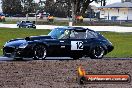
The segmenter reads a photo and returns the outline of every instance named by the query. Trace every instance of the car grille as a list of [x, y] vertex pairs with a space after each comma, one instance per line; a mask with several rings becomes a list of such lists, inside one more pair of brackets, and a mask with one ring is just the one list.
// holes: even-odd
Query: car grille
[[15, 49], [14, 47], [4, 47], [3, 51], [5, 52], [3, 53], [12, 53], [16, 50]]

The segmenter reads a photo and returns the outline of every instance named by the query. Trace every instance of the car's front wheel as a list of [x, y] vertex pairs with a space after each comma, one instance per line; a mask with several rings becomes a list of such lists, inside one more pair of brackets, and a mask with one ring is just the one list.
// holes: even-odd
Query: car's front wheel
[[33, 59], [36, 60], [42, 60], [46, 58], [47, 54], [47, 48], [43, 45], [36, 45], [34, 48], [34, 55]]
[[90, 57], [92, 59], [99, 59], [103, 58], [103, 57], [105, 53], [105, 51], [103, 47], [101, 46], [96, 46], [92, 49]]

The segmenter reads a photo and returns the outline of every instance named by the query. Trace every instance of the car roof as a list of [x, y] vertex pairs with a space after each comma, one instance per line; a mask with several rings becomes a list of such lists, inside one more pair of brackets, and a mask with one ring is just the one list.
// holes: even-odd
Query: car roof
[[95, 31], [88, 28], [78, 27], [67, 26], [64, 26], [62, 27], [57, 27], [60, 29], [73, 30], [84, 30]]
[[30, 21], [25, 21], [28, 22], [32, 22]]
[[32, 22], [30, 21], [20, 21], [23, 22]]

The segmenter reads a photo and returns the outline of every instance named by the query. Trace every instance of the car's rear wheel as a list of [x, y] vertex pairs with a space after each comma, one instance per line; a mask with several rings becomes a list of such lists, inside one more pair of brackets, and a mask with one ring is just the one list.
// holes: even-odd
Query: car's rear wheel
[[103, 47], [98, 45], [99, 46], [96, 46], [92, 49], [90, 57], [92, 59], [99, 59], [103, 58], [103, 57], [105, 53], [105, 51]]
[[47, 50], [46, 46], [42, 45], [36, 45], [34, 48], [34, 55], [33, 59], [36, 60], [42, 60], [46, 58], [47, 54]]

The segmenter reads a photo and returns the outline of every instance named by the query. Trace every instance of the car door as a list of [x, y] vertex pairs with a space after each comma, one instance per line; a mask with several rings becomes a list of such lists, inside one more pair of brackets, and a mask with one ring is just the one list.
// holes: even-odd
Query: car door
[[49, 52], [48, 56], [62, 57], [69, 57], [70, 55], [70, 48], [71, 44], [70, 46], [70, 41], [67, 40], [69, 39], [54, 39], [56, 40], [47, 41], [49, 45], [48, 48], [48, 52]]
[[66, 56], [72, 56], [74, 54], [81, 54], [79, 55], [83, 54], [85, 42], [86, 38], [85, 40], [84, 38], [86, 35], [85, 31], [82, 31], [81, 34], [80, 34], [73, 30], [68, 30], [70, 31], [68, 37], [66, 37], [62, 39], [60, 39], [60, 45], [61, 55]]
[[69, 39], [70, 35], [70, 30], [65, 30], [63, 35], [61, 35], [59, 39], [59, 43], [60, 49], [59, 47], [60, 53], [59, 52], [60, 56], [65, 57], [69, 57], [70, 55], [70, 48], [71, 44]]
[[59, 51], [60, 56], [65, 56], [63, 57], [67, 56], [70, 57], [71, 55], [72, 54], [79, 53], [83, 54], [84, 49], [84, 45], [86, 41], [83, 39], [72, 39], [68, 38], [70, 39], [60, 39], [59, 43], [60, 41], [59, 49], [60, 53]]
[[86, 31], [84, 30], [72, 30], [70, 35], [70, 39], [69, 39], [71, 44], [70, 49], [71, 56], [75, 56], [73, 55], [77, 56], [75, 55], [79, 56], [82, 56], [84, 51], [86, 41], [85, 36], [86, 38]]
[[60, 42], [60, 40], [56, 39], [51, 39], [53, 40], [49, 40], [47, 41], [49, 45], [48, 48], [48, 56], [56, 56], [54, 57], [58, 56], [57, 57], [62, 55], [62, 51], [61, 53], [62, 49], [60, 45], [60, 44], [64, 42]]
[[60, 56], [65, 57], [69, 57], [70, 55], [70, 48], [71, 44], [69, 39], [61, 39], [59, 40], [60, 44]]

